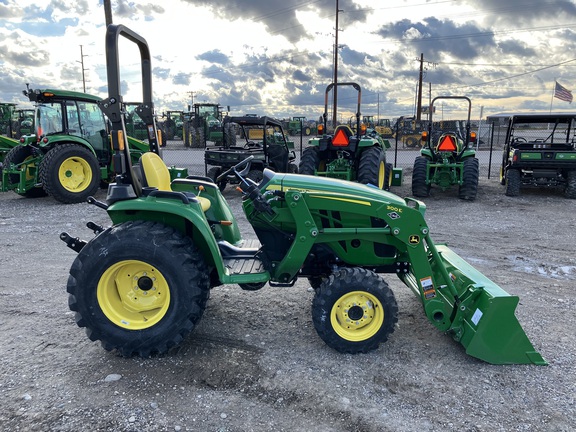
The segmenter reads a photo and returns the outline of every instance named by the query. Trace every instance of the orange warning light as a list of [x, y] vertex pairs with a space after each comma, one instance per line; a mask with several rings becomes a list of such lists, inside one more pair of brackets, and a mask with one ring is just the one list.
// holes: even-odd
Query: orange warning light
[[448, 151], [452, 152], [457, 150], [457, 148], [455, 140], [453, 136], [449, 135], [444, 135], [446, 136], [443, 136], [440, 143], [438, 147], [438, 151]]
[[348, 146], [349, 144], [349, 139], [343, 129], [338, 129], [335, 135], [332, 140], [332, 145], [337, 146]]

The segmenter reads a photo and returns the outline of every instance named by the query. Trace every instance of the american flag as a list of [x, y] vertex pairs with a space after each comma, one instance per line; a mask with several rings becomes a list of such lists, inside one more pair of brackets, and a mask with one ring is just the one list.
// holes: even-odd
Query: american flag
[[555, 97], [561, 100], [566, 101], [570, 103], [572, 102], [573, 98], [572, 92], [567, 89], [561, 85], [557, 82], [555, 84], [554, 98]]

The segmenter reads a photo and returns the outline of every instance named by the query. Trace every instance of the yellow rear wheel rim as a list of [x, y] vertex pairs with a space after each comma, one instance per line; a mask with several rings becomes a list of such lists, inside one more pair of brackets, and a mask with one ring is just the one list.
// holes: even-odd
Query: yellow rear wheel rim
[[162, 320], [170, 306], [170, 291], [167, 281], [156, 268], [142, 261], [134, 260], [125, 260], [110, 266], [103, 274], [98, 283], [97, 290], [98, 303], [103, 313], [110, 321], [119, 326], [131, 330], [140, 330], [152, 327]]
[[339, 298], [332, 307], [330, 316], [332, 328], [341, 337], [346, 340], [354, 342], [358, 342], [366, 340], [374, 336], [380, 329], [384, 322], [384, 310], [380, 301], [373, 295], [364, 291], [355, 291], [346, 294]]
[[382, 160], [379, 164], [378, 177], [378, 188], [382, 190], [385, 184], [385, 164]]
[[63, 161], [58, 171], [59, 181], [62, 186], [67, 190], [71, 192], [81, 192], [88, 188], [92, 180], [92, 170], [89, 163], [83, 157], [70, 157]]

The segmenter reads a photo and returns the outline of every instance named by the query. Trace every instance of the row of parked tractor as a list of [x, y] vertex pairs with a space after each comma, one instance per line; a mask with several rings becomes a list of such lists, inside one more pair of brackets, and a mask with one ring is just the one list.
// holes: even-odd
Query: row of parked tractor
[[[168, 140], [181, 137], [185, 147], [204, 149], [205, 175], [214, 180], [245, 157], [254, 156], [247, 176], [256, 182], [261, 181], [265, 167], [277, 171], [337, 178], [372, 185], [385, 190], [403, 183], [403, 170], [387, 162], [386, 153], [392, 139], [406, 147], [419, 147], [421, 152], [414, 159], [412, 174], [412, 195], [419, 198], [429, 196], [433, 185], [444, 191], [457, 185], [460, 199], [473, 200], [477, 197], [479, 178], [479, 162], [476, 156], [477, 138], [470, 121], [472, 102], [465, 96], [440, 96], [431, 101], [431, 107], [448, 101], [465, 104], [468, 119], [457, 121], [434, 121], [431, 114], [428, 121], [418, 123], [412, 118], [399, 118], [393, 128], [387, 119], [378, 120], [361, 114], [361, 87], [355, 83], [337, 83], [357, 91], [356, 114], [346, 123], [333, 127], [328, 118], [328, 101], [335, 84], [326, 87], [324, 112], [311, 134], [311, 123], [304, 117], [294, 117], [288, 121], [252, 114], [232, 117], [220, 104], [196, 103], [186, 113], [171, 110], [156, 117], [159, 147], [165, 147]], [[14, 104], [1, 104], [4, 136], [0, 135], [1, 191], [12, 191], [27, 197], [50, 195], [62, 203], [83, 202], [101, 187], [106, 187], [114, 178], [112, 151], [110, 147], [109, 120], [103, 111], [101, 98], [83, 93], [50, 89], [38, 90], [27, 88], [23, 93], [35, 106], [35, 110], [16, 110]], [[500, 180], [509, 196], [519, 195], [522, 186], [548, 186], [564, 188], [566, 198], [576, 198], [576, 161], [574, 115], [548, 113], [493, 116], [492, 120], [507, 124], [500, 171]], [[149, 151], [150, 132], [138, 103], [123, 103], [123, 118], [131, 146], [131, 160], [135, 164], [143, 153]], [[312, 135], [303, 151], [298, 165], [291, 134]], [[221, 190], [238, 181], [233, 173], [217, 182]], [[172, 168], [173, 177], [188, 175], [185, 168]]]

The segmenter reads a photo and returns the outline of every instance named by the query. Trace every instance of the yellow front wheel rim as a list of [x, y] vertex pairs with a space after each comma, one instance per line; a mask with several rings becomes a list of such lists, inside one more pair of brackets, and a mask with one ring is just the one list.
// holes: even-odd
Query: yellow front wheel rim
[[381, 328], [384, 322], [384, 310], [380, 301], [373, 295], [367, 292], [361, 291], [355, 291], [346, 294], [339, 298], [337, 302], [333, 305], [330, 316], [332, 327], [337, 334], [344, 339], [353, 342], [358, 342], [366, 340], [374, 336]]
[[88, 188], [92, 180], [92, 170], [89, 163], [83, 157], [70, 157], [63, 161], [59, 169], [58, 173], [60, 184], [67, 190], [71, 192], [81, 192]]
[[98, 303], [102, 311], [109, 320], [119, 326], [131, 330], [140, 330], [152, 327], [162, 320], [170, 306], [170, 291], [167, 281], [156, 268], [142, 261], [134, 260], [125, 260], [110, 266], [103, 274], [98, 283], [97, 290]]

